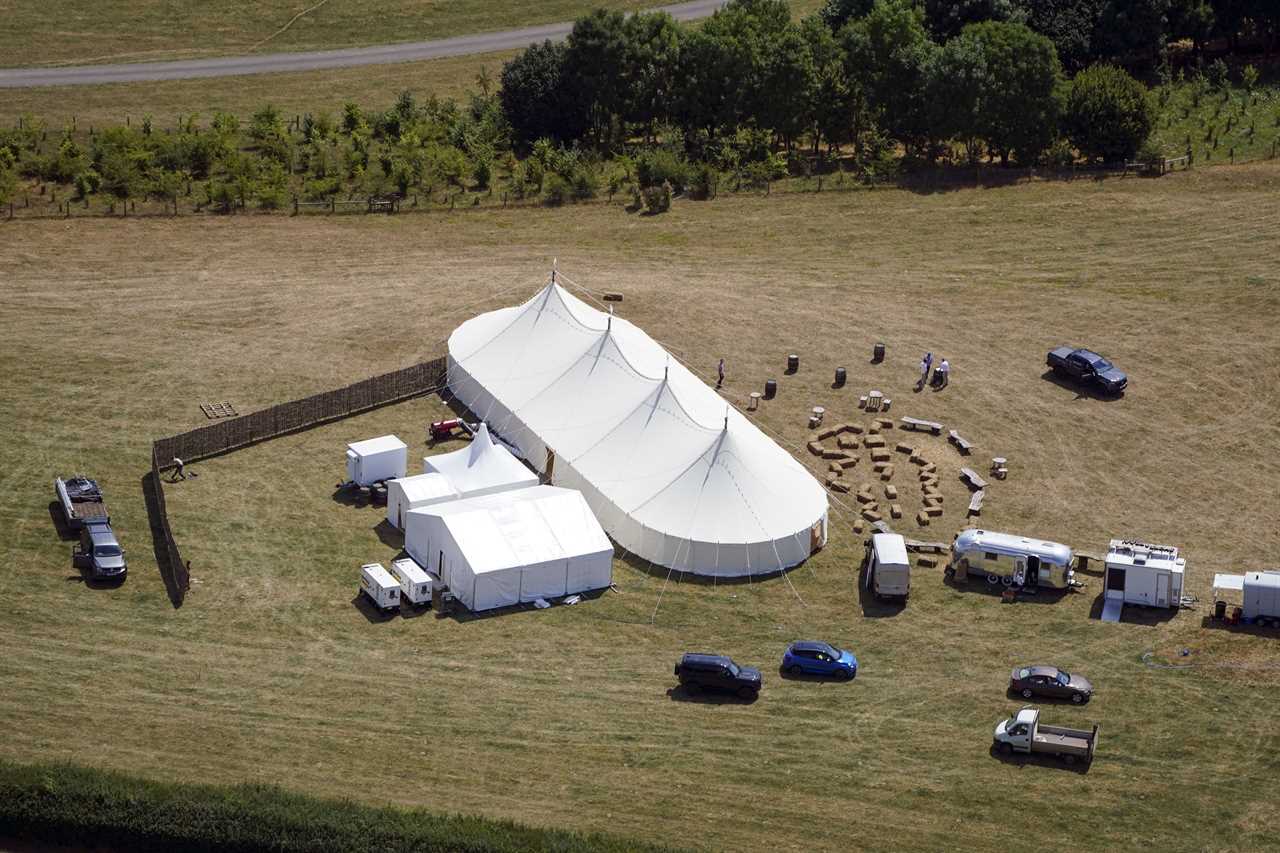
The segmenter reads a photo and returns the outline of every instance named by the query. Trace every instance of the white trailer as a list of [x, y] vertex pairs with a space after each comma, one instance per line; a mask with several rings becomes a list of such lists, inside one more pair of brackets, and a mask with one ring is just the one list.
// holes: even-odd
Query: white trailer
[[400, 605], [400, 585], [392, 575], [379, 563], [366, 564], [361, 567], [360, 584], [360, 591], [369, 598], [380, 611], [397, 610]]
[[433, 589], [441, 584], [439, 579], [425, 570], [410, 558], [402, 558], [391, 563], [390, 569], [391, 573], [399, 583], [402, 599], [416, 606], [431, 604]]
[[1176, 547], [1151, 544], [1135, 540], [1112, 539], [1105, 560], [1103, 621], [1119, 622], [1123, 605], [1134, 604], [1159, 608], [1178, 608], [1181, 604], [1186, 559], [1180, 557]]
[[871, 537], [866, 572], [866, 585], [876, 596], [905, 598], [909, 595], [910, 585], [910, 564], [904, 537], [898, 534], [877, 533]]
[[393, 434], [347, 444], [346, 461], [348, 480], [359, 486], [370, 486], [376, 483], [395, 478], [404, 477], [407, 472], [407, 445]]
[[1215, 601], [1215, 613], [1225, 617], [1227, 604], [1223, 595], [1224, 590], [1239, 593], [1239, 615], [1248, 624], [1255, 623], [1266, 626], [1280, 627], [1280, 570], [1250, 571], [1242, 575], [1230, 574], [1215, 574], [1213, 585]]

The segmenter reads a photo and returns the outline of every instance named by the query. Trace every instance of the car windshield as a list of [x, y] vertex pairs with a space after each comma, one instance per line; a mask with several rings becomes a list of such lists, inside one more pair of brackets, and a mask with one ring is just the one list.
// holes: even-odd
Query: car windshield
[[1031, 673], [1030, 669], [1024, 668], [1018, 671], [1018, 679], [1024, 679], [1029, 677]]
[[120, 556], [121, 552], [119, 546], [109, 545], [95, 547], [95, 555], [101, 557], [111, 557]]
[[740, 670], [738, 666], [734, 663], [731, 660], [728, 664], [728, 668], [731, 674], [736, 677], [740, 674]]
[[1068, 673], [1061, 671], [1059, 671], [1056, 677], [1057, 681], [1064, 686], [1069, 684], [1070, 680], [1070, 677]]
[[842, 651], [834, 646], [827, 646], [822, 650], [834, 660], [840, 659], [842, 655]]

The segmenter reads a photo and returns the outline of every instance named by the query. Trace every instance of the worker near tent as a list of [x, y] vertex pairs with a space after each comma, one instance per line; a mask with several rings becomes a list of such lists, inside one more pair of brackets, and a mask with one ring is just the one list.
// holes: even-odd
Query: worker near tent
[[717, 370], [717, 389], [721, 388], [723, 385], [725, 377], [725, 359], [720, 357]]

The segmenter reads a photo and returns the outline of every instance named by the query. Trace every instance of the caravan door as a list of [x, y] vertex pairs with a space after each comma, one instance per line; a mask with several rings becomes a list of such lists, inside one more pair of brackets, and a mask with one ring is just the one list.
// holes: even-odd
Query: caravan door
[[1169, 607], [1170, 578], [1167, 572], [1160, 572], [1157, 577], [1155, 605], [1161, 607]]
[[1106, 572], [1106, 585], [1105, 596], [1108, 600], [1113, 598], [1123, 600], [1125, 596], [1126, 573], [1126, 569], [1108, 568]]

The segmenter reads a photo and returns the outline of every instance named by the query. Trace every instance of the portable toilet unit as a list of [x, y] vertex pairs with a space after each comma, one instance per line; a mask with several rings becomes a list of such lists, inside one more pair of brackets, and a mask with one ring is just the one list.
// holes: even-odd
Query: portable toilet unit
[[1269, 620], [1273, 622], [1280, 620], [1280, 570], [1246, 572], [1243, 581], [1243, 617], [1248, 620]]
[[898, 534], [876, 533], [871, 538], [866, 579], [867, 588], [879, 597], [907, 597], [910, 589], [910, 564], [904, 537]]
[[366, 564], [361, 567], [360, 586], [360, 591], [367, 596], [379, 610], [384, 611], [398, 609], [400, 604], [400, 585], [384, 567], [378, 563]]
[[434, 587], [439, 583], [438, 579], [426, 571], [411, 558], [402, 558], [392, 562], [390, 568], [391, 574], [398, 581], [402, 598], [417, 606], [430, 604]]
[[390, 480], [387, 484], [387, 520], [393, 526], [403, 532], [407, 513], [413, 509], [458, 498], [458, 494], [444, 475], [437, 473], [429, 473]]
[[1179, 557], [1177, 547], [1150, 544], [1134, 540], [1112, 539], [1105, 560], [1103, 621], [1119, 621], [1121, 609], [1126, 604], [1138, 604], [1151, 607], [1177, 608], [1181, 603], [1186, 559]]
[[347, 475], [349, 480], [360, 486], [369, 486], [378, 482], [406, 476], [407, 470], [407, 445], [393, 434], [348, 444], [346, 453]]

